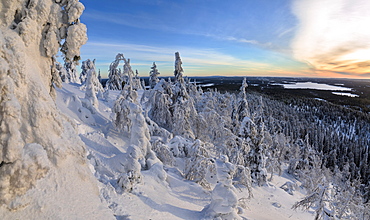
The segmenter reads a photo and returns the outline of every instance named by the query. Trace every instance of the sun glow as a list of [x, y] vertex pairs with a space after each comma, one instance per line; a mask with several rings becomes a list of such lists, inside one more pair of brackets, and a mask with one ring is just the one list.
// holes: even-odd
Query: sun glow
[[368, 12], [370, 9], [370, 2], [361, 0], [328, 0], [324, 1], [320, 0], [297, 0], [294, 6], [294, 12], [299, 20], [299, 27], [292, 44], [293, 52], [295, 58], [305, 61], [311, 65], [313, 70], [317, 73], [323, 74], [324, 72], [328, 73], [327, 78], [333, 75], [329, 73], [343, 74], [341, 76], [368, 77], [370, 72], [370, 29], [367, 27], [370, 22], [370, 16]]

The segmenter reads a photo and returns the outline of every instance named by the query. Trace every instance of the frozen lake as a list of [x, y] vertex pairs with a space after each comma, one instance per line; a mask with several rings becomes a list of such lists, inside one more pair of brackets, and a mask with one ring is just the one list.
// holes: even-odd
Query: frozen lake
[[344, 96], [353, 97], [359, 97], [359, 95], [350, 93], [340, 92], [332, 92], [332, 94]]
[[312, 89], [321, 90], [338, 91], [349, 91], [353, 90], [350, 88], [339, 86], [335, 86], [326, 84], [322, 84], [310, 82], [297, 82], [299, 83], [287, 84], [279, 84], [281, 85], [286, 89]]

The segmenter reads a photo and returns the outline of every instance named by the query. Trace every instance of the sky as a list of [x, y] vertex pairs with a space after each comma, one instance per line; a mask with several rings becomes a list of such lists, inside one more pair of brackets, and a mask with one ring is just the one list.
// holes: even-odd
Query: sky
[[133, 70], [138, 70], [141, 76], [147, 76], [154, 61], [162, 76], [172, 76], [174, 67], [174, 55], [178, 50], [182, 59], [185, 76], [272, 76], [348, 78], [370, 78], [370, 1], [366, 0], [232, 0], [228, 1], [214, 0], [111, 0], [100, 1], [96, 0], [80, 0], [86, 7], [80, 21], [87, 25], [89, 41], [81, 49], [81, 60], [96, 59], [96, 66], [101, 72], [103, 77], [106, 77], [110, 64], [118, 53], [123, 53], [126, 58], [130, 58]]

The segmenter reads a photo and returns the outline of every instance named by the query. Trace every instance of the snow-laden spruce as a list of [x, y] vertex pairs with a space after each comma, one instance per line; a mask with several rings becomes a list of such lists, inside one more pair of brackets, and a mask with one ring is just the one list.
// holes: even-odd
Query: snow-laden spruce
[[232, 178], [235, 171], [235, 166], [228, 161], [228, 157], [225, 155], [221, 155], [219, 159], [216, 160], [216, 165], [217, 177], [218, 183], [212, 191], [211, 198], [211, 203], [205, 207], [203, 211], [205, 214], [206, 219], [218, 219], [233, 220], [242, 219], [238, 214], [238, 199], [234, 191], [236, 190], [232, 183]]
[[131, 166], [130, 163], [123, 163], [122, 165], [124, 170], [118, 180], [119, 186], [126, 191], [131, 191], [134, 185], [141, 182], [141, 177], [140, 170], [150, 170], [162, 181], [166, 179], [166, 174], [163, 169], [163, 165], [152, 150], [150, 139], [149, 129], [144, 116], [143, 111], [140, 105], [137, 101], [138, 96], [136, 91], [132, 89], [131, 85], [126, 85], [117, 99], [114, 105], [114, 114], [113, 119], [116, 127], [122, 131], [128, 132], [130, 135], [130, 140], [129, 153], [127, 154], [128, 158], [136, 160], [140, 165], [140, 167], [136, 166]]
[[[63, 77], [62, 77], [63, 82], [78, 83], [80, 83], [80, 81], [77, 76], [76, 61], [65, 61], [64, 66], [65, 70], [66, 68], [67, 73], [65, 78]], [[64, 81], [63, 79], [64, 78]]]
[[149, 85], [152, 90], [159, 81], [158, 76], [159, 74], [160, 76], [160, 71], [159, 73], [156, 65], [154, 61], [153, 63], [153, 67], [152, 65], [151, 70], [149, 74], [150, 76], [149, 81]]
[[124, 85], [127, 81], [127, 79], [124, 79], [121, 69], [118, 69], [119, 63], [121, 61], [125, 60], [123, 54], [119, 53], [118, 55], [117, 53], [115, 60], [110, 64], [108, 76], [108, 80], [106, 84], [108, 89], [113, 90], [122, 90]]
[[95, 60], [93, 61], [89, 60], [84, 61], [83, 64], [84, 67], [83, 70], [86, 71], [86, 79], [84, 83], [85, 84], [80, 87], [85, 89], [86, 90], [85, 94], [86, 106], [84, 106], [92, 112], [92, 113], [96, 113], [98, 109], [99, 104], [98, 99], [98, 97], [101, 98], [104, 91], [102, 84], [101, 84], [96, 75], [95, 64]]
[[[124, 89], [125, 85], [130, 85], [132, 89], [136, 90], [141, 89], [142, 89], [142, 85], [140, 79], [138, 71], [136, 69], [136, 75], [133, 71], [130, 63], [130, 59], [126, 59], [123, 54], [120, 53], [116, 55], [115, 61], [112, 62], [109, 68], [108, 78], [109, 78], [106, 84], [107, 84], [107, 88], [111, 90], [120, 90]], [[119, 68], [118, 69], [119, 63], [120, 61], [124, 61], [123, 70]]]
[[[0, 135], [0, 212], [3, 219], [46, 218], [63, 218], [69, 213], [73, 213], [75, 218], [91, 218], [102, 217], [110, 213], [108, 209], [101, 206], [96, 183], [86, 164], [84, 145], [76, 134], [72, 122], [57, 109], [54, 100], [54, 85], [60, 84], [59, 74], [56, 68], [55, 57], [61, 44], [65, 60], [71, 61], [78, 60], [80, 47], [87, 41], [85, 25], [79, 22], [79, 18], [85, 7], [76, 0], [49, 1], [51, 0], [25, 1], [0, 1], [0, 7], [2, 11], [0, 18], [0, 81]], [[87, 213], [86, 209], [94, 209], [99, 210], [99, 214]]]

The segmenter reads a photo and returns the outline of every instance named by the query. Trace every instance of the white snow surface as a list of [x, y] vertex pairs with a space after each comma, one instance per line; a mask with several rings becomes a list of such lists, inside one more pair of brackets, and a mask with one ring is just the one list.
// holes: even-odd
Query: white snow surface
[[299, 82], [297, 83], [281, 84], [277, 83], [273, 85], [284, 85], [282, 86], [286, 89], [312, 89], [321, 90], [338, 91], [350, 91], [353, 89], [341, 86], [335, 86], [326, 84], [311, 82]]
[[[141, 172], [142, 178], [140, 183], [134, 185], [132, 192], [121, 192], [117, 186], [117, 179], [121, 171], [121, 165], [126, 159], [127, 150], [131, 142], [129, 133], [119, 132], [112, 124], [110, 119], [115, 98], [119, 95], [119, 91], [110, 91], [109, 102], [99, 99], [99, 108], [96, 114], [80, 115], [86, 111], [83, 106], [76, 106], [78, 102], [71, 103], [69, 100], [73, 97], [79, 99], [83, 99], [85, 95], [79, 88], [78, 84], [68, 84], [64, 83], [63, 88], [57, 90], [57, 105], [60, 111], [76, 123], [79, 136], [86, 146], [88, 158], [90, 162], [90, 170], [98, 181], [101, 200], [100, 206], [110, 207], [110, 214], [105, 209], [87, 210], [82, 209], [79, 211], [95, 213], [97, 220], [104, 213], [104, 219], [114, 218], [121, 219], [205, 219], [204, 207], [211, 204], [212, 190], [206, 190], [196, 183], [186, 180], [181, 173], [181, 167], [164, 167], [166, 174], [165, 181], [158, 177], [158, 172], [152, 168]], [[240, 215], [242, 219], [254, 220], [273, 219], [313, 219], [312, 213], [292, 210], [292, 205], [299, 200], [304, 197], [299, 187], [300, 183], [292, 177], [285, 174], [281, 177], [275, 176], [268, 186], [258, 187], [253, 187], [253, 198], [247, 199], [248, 191], [238, 185], [234, 192], [240, 200], [246, 201], [244, 213]], [[80, 196], [81, 185], [81, 181], [75, 181], [77, 189], [73, 189], [73, 194], [66, 192], [65, 197], [70, 199], [77, 203], [89, 203], [89, 199]], [[292, 196], [279, 187], [287, 182], [291, 182], [298, 187]], [[43, 190], [38, 193], [39, 203], [46, 203], [53, 198], [47, 196], [47, 191]], [[61, 209], [67, 210], [74, 205], [67, 202]], [[143, 92], [139, 91], [138, 101]], [[71, 217], [66, 212], [66, 218]]]

